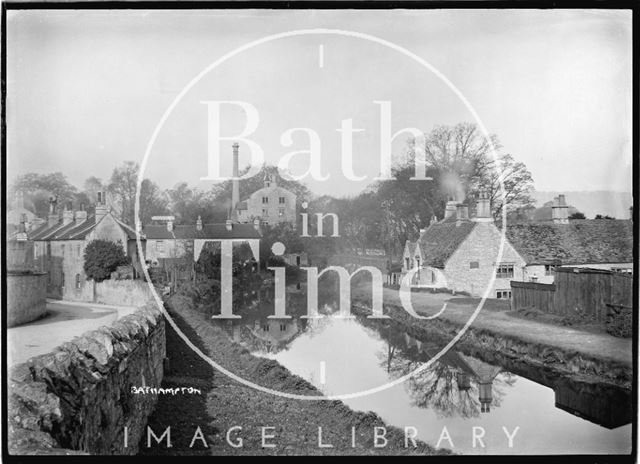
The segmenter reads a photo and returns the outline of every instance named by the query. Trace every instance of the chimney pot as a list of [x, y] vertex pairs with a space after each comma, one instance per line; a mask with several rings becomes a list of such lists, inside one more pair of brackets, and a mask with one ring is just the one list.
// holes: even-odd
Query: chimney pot
[[232, 221], [231, 220], [227, 220], [226, 223], [226, 229], [229, 231], [231, 231], [233, 227]]
[[[493, 217], [491, 211], [491, 202], [488, 191], [484, 188], [481, 188], [478, 193], [476, 199], [476, 215], [474, 220], [478, 222], [493, 222]], [[468, 216], [468, 209], [467, 211], [467, 218]]]
[[444, 218], [446, 219], [453, 216], [456, 212], [457, 206], [457, 202], [453, 200], [449, 200], [446, 205], [445, 210], [445, 214]]
[[174, 225], [172, 220], [168, 220], [167, 223], [167, 230], [170, 232], [174, 231], [173, 230], [173, 225]]
[[196, 228], [199, 232], [200, 231], [203, 229], [203, 225], [202, 220], [200, 215], [199, 215], [196, 222]]
[[256, 218], [255, 218], [253, 222], [254, 228], [259, 231], [260, 229], [260, 220]]
[[555, 198], [554, 204], [552, 206], [552, 219], [554, 223], [559, 224], [569, 224], [568, 213], [568, 207], [566, 203], [565, 197], [564, 193]]

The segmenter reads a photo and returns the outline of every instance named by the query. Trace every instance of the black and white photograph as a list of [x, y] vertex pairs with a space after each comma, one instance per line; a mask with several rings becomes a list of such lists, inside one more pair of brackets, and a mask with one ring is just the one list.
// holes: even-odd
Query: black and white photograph
[[161, 456], [316, 455], [379, 455], [456, 457], [507, 456], [587, 462], [635, 462], [637, 431], [637, 185], [637, 71], [634, 56], [634, 5], [604, 2], [577, 9], [547, 4], [514, 9], [516, 2], [467, 8], [424, 2], [347, 4], [317, 3], [17, 3], [2, 3], [3, 304], [2, 315], [3, 458], [10, 462], [107, 455], [154, 459]]

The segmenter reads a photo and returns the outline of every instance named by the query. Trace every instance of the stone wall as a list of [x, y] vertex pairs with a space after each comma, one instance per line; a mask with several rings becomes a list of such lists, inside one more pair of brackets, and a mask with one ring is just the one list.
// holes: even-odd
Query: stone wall
[[8, 422], [9, 450], [11, 454], [71, 454], [81, 452], [96, 454], [136, 454], [138, 444], [157, 401], [156, 395], [132, 394], [132, 386], [160, 387], [163, 376], [163, 363], [165, 356], [165, 326], [163, 316], [154, 303], [149, 302], [134, 313], [119, 320], [110, 326], [88, 332], [58, 347], [51, 353], [33, 358], [10, 369], [8, 383]]
[[46, 273], [34, 272], [25, 272], [7, 271], [6, 277], [7, 293], [7, 325], [10, 327], [26, 323], [42, 317], [46, 312], [46, 303], [47, 277]]
[[141, 306], [152, 299], [152, 294], [148, 283], [141, 280], [105, 280], [95, 284], [95, 298], [94, 302], [110, 305]]

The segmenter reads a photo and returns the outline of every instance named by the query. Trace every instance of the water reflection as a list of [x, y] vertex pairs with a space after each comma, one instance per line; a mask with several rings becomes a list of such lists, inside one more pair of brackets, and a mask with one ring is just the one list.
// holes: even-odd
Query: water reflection
[[[436, 442], [443, 425], [448, 427], [456, 444], [456, 451], [467, 453], [621, 453], [630, 449], [631, 429], [631, 393], [617, 387], [574, 381], [538, 367], [534, 368], [523, 359], [511, 359], [475, 348], [457, 346], [456, 350], [449, 350], [428, 368], [414, 375], [397, 387], [365, 397], [345, 401], [352, 409], [373, 410], [391, 424], [401, 427], [408, 425], [422, 426], [420, 438], [431, 443]], [[263, 306], [240, 319], [224, 323], [229, 335], [257, 355], [275, 359], [294, 373], [309, 380], [326, 394], [342, 394], [374, 388], [409, 374], [439, 353], [449, 341], [433, 334], [408, 334], [392, 321], [377, 321], [359, 317], [354, 320], [343, 320], [330, 317], [317, 320], [300, 318], [302, 312], [288, 311], [292, 319], [269, 319], [274, 309]], [[518, 450], [509, 449], [505, 443], [496, 440], [483, 451], [470, 447], [468, 436], [468, 424], [479, 425], [501, 432], [502, 426], [521, 427], [523, 439]], [[320, 381], [319, 364], [326, 365], [327, 375], [326, 383]], [[332, 306], [325, 306], [321, 312], [332, 313]]]

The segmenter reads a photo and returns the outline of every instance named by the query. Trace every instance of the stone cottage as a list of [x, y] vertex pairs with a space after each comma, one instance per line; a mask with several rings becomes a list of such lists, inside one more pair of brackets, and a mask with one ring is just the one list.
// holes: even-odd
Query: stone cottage
[[468, 206], [450, 200], [446, 206], [444, 219], [440, 221], [433, 220], [429, 227], [420, 231], [420, 236], [416, 242], [407, 241], [403, 253], [402, 271], [403, 279], [411, 272], [410, 286], [435, 289], [445, 289], [455, 292], [464, 292], [473, 296], [482, 296], [495, 272], [496, 278], [489, 292], [490, 298], [510, 298], [510, 280], [523, 280], [523, 274], [526, 261], [506, 239], [502, 256], [498, 262], [498, 255], [501, 239], [501, 232], [495, 225], [492, 217], [489, 197], [487, 191], [481, 191], [477, 200], [477, 211], [475, 217], [469, 218]]
[[[138, 253], [135, 231], [112, 214], [106, 202], [104, 193], [100, 191], [94, 214], [89, 216], [85, 210], [73, 211], [70, 204], [60, 213], [56, 204], [52, 201], [46, 224], [30, 232], [29, 237], [34, 243], [34, 256], [37, 269], [48, 273], [47, 293], [50, 298], [59, 298], [73, 300], [91, 301], [92, 297], [93, 287], [87, 280], [84, 270], [84, 250], [88, 243], [97, 239], [112, 241], [121, 245], [126, 255], [130, 257], [134, 270], [134, 278], [141, 273], [141, 265]], [[140, 238], [144, 240], [144, 234]]]

